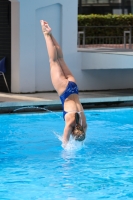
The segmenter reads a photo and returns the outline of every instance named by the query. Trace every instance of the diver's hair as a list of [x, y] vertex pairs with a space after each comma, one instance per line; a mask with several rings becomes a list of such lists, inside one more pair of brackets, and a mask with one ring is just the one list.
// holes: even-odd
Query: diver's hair
[[79, 119], [80, 117], [78, 113], [75, 113], [75, 120], [76, 124], [72, 134], [73, 134], [73, 135], [75, 139], [75, 140], [82, 141], [85, 139], [85, 134], [84, 130], [82, 126], [79, 122]]
[[79, 124], [79, 114], [77, 113], [75, 113], [75, 118], [76, 124]]

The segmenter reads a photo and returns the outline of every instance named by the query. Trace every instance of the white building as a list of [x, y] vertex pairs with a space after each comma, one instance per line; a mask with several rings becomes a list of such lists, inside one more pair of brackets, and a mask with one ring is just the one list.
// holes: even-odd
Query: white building
[[54, 89], [52, 85], [50, 77], [48, 56], [45, 43], [41, 29], [40, 22], [41, 19], [47, 20], [52, 28], [53, 34], [61, 46], [64, 54], [64, 58], [66, 62], [76, 79], [80, 90], [101, 90], [116, 89], [133, 88], [133, 58], [132, 54], [130, 55], [108, 54], [102, 53], [82, 52], [78, 52], [77, 47], [77, 15], [78, 1], [76, 0], [11, 0], [11, 73], [11, 92], [16, 93], [27, 93], [49, 91], [53, 91]]

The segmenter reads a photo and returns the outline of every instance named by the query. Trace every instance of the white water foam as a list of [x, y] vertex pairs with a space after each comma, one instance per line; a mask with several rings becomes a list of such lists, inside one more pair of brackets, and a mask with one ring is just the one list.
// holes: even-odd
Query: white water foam
[[[63, 142], [62, 145], [61, 145], [64, 150], [71, 151], [77, 151], [81, 150], [84, 146], [84, 142], [82, 141], [83, 142], [76, 141], [71, 135], [69, 141], [66, 146], [65, 144], [64, 146]], [[53, 130], [54, 135], [62, 142], [62, 136], [58, 133], [54, 131]]]
[[65, 150], [70, 151], [78, 151], [82, 149], [84, 145], [84, 142], [77, 141], [72, 137], [70, 137], [69, 141], [65, 147], [62, 143], [62, 146]]

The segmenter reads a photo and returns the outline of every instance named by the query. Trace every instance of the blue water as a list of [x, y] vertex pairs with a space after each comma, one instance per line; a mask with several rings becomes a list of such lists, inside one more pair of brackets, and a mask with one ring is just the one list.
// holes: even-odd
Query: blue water
[[[118, 199], [123, 200], [133, 199], [133, 109], [109, 109], [105, 110], [87, 110], [86, 114], [88, 126], [86, 142], [79, 150], [79, 146], [75, 143], [72, 147], [70, 143], [68, 149], [63, 149], [57, 135], [62, 135], [64, 125], [64, 121], [59, 117], [51, 113], [36, 114], [20, 114], [0, 115], [0, 200], [102, 200], [100, 199], [114, 200]], [[62, 115], [62, 113], [60, 112], [56, 114]]]

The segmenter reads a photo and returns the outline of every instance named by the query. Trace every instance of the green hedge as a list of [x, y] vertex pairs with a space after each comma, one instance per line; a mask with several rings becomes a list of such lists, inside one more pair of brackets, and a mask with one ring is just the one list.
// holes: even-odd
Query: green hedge
[[114, 15], [110, 14], [106, 15], [90, 14], [92, 15], [78, 15], [78, 26], [133, 26], [133, 16], [132, 14], [126, 15]]
[[[114, 15], [110, 14], [106, 15], [92, 14], [90, 15], [78, 15], [78, 26], [84, 26], [86, 27], [85, 31], [86, 37], [92, 36], [90, 37], [103, 36], [110, 36], [115, 37], [121, 36], [119, 37], [123, 38], [123, 33], [125, 29], [126, 31], [130, 30], [130, 27], [133, 26], [133, 16], [132, 14], [126, 15]], [[104, 26], [107, 28], [97, 27], [98, 28], [91, 27], [89, 26]], [[79, 28], [79, 31], [83, 30], [83, 28]], [[89, 42], [91, 40], [87, 39], [86, 39], [87, 41], [85, 42]], [[121, 39], [120, 43], [124, 42]], [[108, 27], [110, 26], [117, 26], [115, 27]], [[133, 34], [133, 29], [132, 31], [132, 36]], [[88, 26], [90, 27], [87, 27]]]

